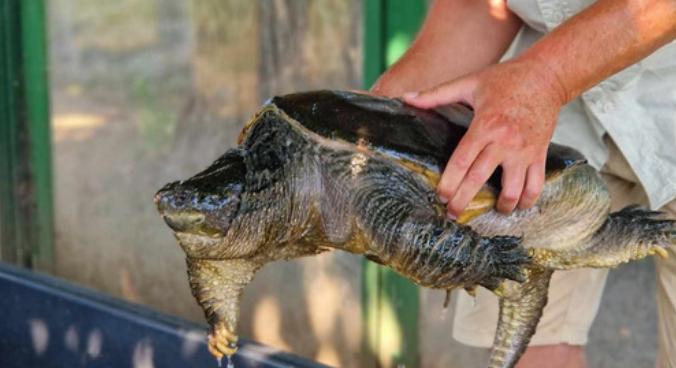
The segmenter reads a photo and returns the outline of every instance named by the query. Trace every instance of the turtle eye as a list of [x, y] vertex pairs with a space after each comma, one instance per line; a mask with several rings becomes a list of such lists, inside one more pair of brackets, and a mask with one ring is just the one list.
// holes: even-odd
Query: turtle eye
[[209, 209], [205, 211], [206, 215], [205, 227], [204, 231], [211, 233], [218, 233], [225, 234], [229, 228], [230, 225], [237, 215], [239, 209], [240, 201], [239, 193], [230, 193], [226, 196], [212, 196], [212, 202], [207, 205]]

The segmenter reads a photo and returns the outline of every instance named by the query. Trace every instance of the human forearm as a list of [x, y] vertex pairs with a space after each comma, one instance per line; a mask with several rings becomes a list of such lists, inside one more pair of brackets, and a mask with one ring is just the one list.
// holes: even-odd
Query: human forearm
[[562, 103], [566, 103], [594, 85], [645, 57], [663, 45], [676, 38], [676, 0], [600, 0], [570, 19], [531, 47], [517, 59], [529, 62], [544, 76], [548, 75], [560, 88], [559, 95]]
[[522, 22], [506, 6], [503, 2], [494, 2], [470, 0], [436, 0], [432, 5], [424, 24], [416, 40], [402, 58], [380, 77], [371, 90], [375, 93], [391, 96], [399, 96], [405, 92], [427, 89], [443, 81], [453, 79], [481, 69], [498, 61], [509, 46]]

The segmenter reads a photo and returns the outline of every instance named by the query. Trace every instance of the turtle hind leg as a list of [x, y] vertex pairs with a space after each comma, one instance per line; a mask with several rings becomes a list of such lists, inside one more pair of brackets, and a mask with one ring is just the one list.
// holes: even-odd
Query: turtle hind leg
[[489, 361], [488, 368], [513, 368], [527, 347], [543, 312], [543, 309], [547, 302], [548, 288], [553, 271], [540, 268], [528, 268], [527, 273], [527, 279], [525, 283], [504, 282], [495, 292], [499, 297], [499, 318], [493, 345]]
[[587, 245], [582, 248], [568, 251], [541, 249], [529, 249], [535, 263], [543, 267], [563, 270], [567, 269], [588, 267], [595, 268], [610, 268], [634, 260], [638, 260], [650, 255], [656, 254], [664, 257], [668, 254], [664, 248], [676, 241], [676, 221], [661, 218], [662, 212], [645, 210], [635, 206], [629, 206], [617, 212], [611, 213], [606, 221], [591, 238]]

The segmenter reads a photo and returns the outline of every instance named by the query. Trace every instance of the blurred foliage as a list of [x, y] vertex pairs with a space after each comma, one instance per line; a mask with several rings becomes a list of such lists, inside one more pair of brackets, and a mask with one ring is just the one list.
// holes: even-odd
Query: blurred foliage
[[81, 48], [96, 48], [106, 50], [126, 50], [137, 49], [151, 44], [157, 41], [158, 37], [157, 27], [152, 26], [157, 22], [158, 14], [158, 1], [136, 0], [94, 1], [90, 0], [57, 0], [57, 2], [62, 3], [74, 10], [72, 13], [74, 25], [77, 30], [86, 30], [86, 32], [78, 32], [75, 40]]
[[136, 106], [136, 126], [139, 134], [142, 139], [143, 147], [145, 151], [153, 153], [163, 153], [171, 145], [177, 121], [176, 114], [171, 112], [162, 102], [159, 96], [159, 92], [156, 85], [149, 82], [143, 79], [137, 79], [133, 85], [133, 93]]
[[[203, 317], [186, 287], [183, 257], [153, 208], [152, 195], [162, 184], [194, 174], [234, 144], [241, 127], [263, 101], [275, 94], [318, 88], [358, 88], [361, 83], [361, 1], [326, 0], [49, 0], [50, 90], [54, 115], [97, 117], [102, 124], [78, 127], [83, 134], [69, 134], [54, 143], [57, 250], [57, 274], [119, 296], [135, 295], [138, 301], [203, 322]], [[246, 291], [249, 297], [242, 308], [253, 311], [259, 298], [307, 281], [328, 280], [343, 303], [339, 309], [315, 308], [323, 299], [294, 286], [295, 297], [279, 297], [279, 306], [287, 311], [281, 335], [295, 352], [338, 366], [357, 366], [360, 331], [358, 313], [359, 272], [340, 270], [342, 278], [333, 277], [336, 264], [314, 260], [271, 269], [267, 279]], [[250, 316], [243, 321], [242, 334], [273, 344], [274, 329], [255, 331], [254, 326], [267, 322]], [[336, 355], [321, 355], [334, 350]]]

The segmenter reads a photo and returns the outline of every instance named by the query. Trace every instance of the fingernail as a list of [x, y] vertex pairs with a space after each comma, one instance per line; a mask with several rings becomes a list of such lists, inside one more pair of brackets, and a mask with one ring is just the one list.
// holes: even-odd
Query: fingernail
[[447, 198], [443, 196], [438, 196], [439, 201], [443, 204], [447, 204], [448, 202], [448, 198]]
[[419, 92], [405, 92], [402, 97], [405, 99], [412, 99], [416, 98], [419, 94]]
[[456, 216], [449, 212], [447, 212], [447, 214], [446, 214], [448, 219], [454, 221], [457, 219]]

